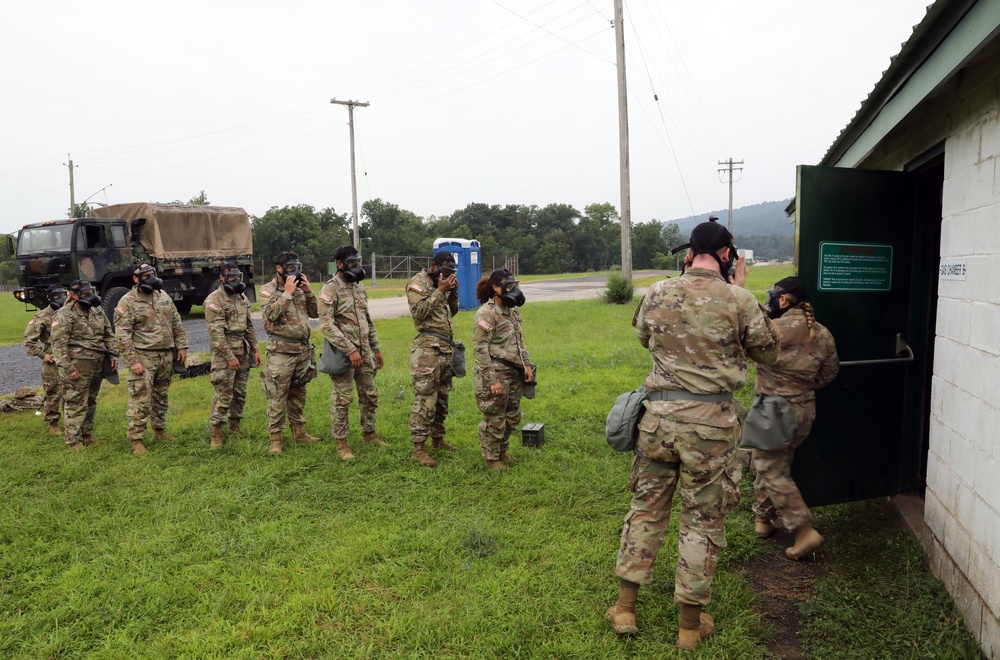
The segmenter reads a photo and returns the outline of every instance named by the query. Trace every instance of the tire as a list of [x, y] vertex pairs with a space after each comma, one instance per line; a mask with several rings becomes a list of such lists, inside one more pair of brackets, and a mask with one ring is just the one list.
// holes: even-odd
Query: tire
[[128, 291], [129, 289], [125, 287], [112, 287], [106, 291], [102, 304], [104, 310], [108, 318], [112, 325], [112, 330], [114, 330], [114, 311], [120, 300]]

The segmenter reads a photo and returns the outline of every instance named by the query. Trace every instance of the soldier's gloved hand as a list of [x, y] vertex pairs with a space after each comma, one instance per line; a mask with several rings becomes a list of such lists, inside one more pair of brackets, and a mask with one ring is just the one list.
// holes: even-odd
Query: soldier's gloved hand
[[129, 367], [131, 371], [134, 375], [142, 375], [145, 371], [144, 367], [141, 362], [137, 362]]
[[363, 362], [360, 352], [356, 351], [348, 356], [353, 368], [359, 368], [362, 366]]
[[239, 370], [240, 366], [240, 362], [238, 358], [235, 357], [227, 362], [230, 369], [235, 370]]

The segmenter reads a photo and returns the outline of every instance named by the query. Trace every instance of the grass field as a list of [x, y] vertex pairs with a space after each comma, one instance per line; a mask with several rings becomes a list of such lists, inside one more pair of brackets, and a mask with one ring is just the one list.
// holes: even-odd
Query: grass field
[[[407, 352], [414, 332], [409, 318], [376, 322], [387, 366], [380, 374], [379, 432], [392, 444], [383, 450], [361, 445], [355, 404], [351, 417], [355, 462], [340, 462], [332, 442], [290, 446], [281, 457], [268, 457], [263, 397], [256, 369], [251, 376], [245, 432], [215, 453], [208, 448], [207, 417], [212, 388], [206, 377], [173, 382], [168, 428], [178, 441], [149, 444], [150, 454], [140, 459], [128, 453], [124, 422], [127, 394], [124, 386], [104, 388], [99, 399], [95, 435], [109, 441], [74, 454], [45, 432], [41, 418], [29, 413], [8, 413], [0, 430], [0, 479], [5, 495], [0, 517], [0, 657], [202, 658], [317, 657], [647, 658], [674, 654], [677, 608], [672, 599], [672, 575], [676, 554], [676, 519], [661, 556], [656, 583], [639, 594], [639, 635], [629, 640], [614, 636], [601, 617], [618, 593], [612, 564], [630, 494], [625, 490], [631, 456], [612, 452], [602, 439], [605, 415], [616, 395], [641, 383], [650, 361], [629, 327], [633, 307], [570, 300], [522, 307], [527, 344], [539, 369], [538, 399], [523, 402], [524, 422], [544, 422], [546, 443], [540, 450], [511, 445], [520, 463], [507, 473], [487, 472], [480, 458], [471, 378], [456, 380], [447, 428], [458, 453], [445, 455], [434, 471], [411, 462], [407, 420], [411, 394]], [[809, 657], [973, 657], [975, 646], [940, 583], [929, 575], [917, 545], [896, 526], [884, 500], [820, 509], [816, 526], [828, 537], [829, 572], [806, 603], [803, 636]], [[704, 644], [702, 658], [766, 658], [769, 631], [741, 562], [759, 556], [765, 546], [752, 535], [749, 480], [743, 480], [744, 501], [730, 518], [710, 610], [718, 621], [718, 634]], [[310, 384], [307, 410], [309, 431], [329, 439], [329, 380], [322, 377]], [[470, 341], [472, 314], [463, 312], [455, 319], [460, 336]]]

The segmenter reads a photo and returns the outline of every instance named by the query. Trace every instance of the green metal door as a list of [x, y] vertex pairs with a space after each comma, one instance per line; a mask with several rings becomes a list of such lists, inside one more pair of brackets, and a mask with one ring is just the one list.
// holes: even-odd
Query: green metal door
[[909, 325], [914, 244], [914, 177], [911, 173], [822, 167], [800, 166], [797, 173], [796, 210], [797, 274], [809, 288], [817, 319], [833, 333], [842, 365], [836, 381], [817, 395], [817, 418], [808, 441], [797, 451], [792, 474], [808, 504], [818, 506], [899, 493], [904, 453], [920, 449], [909, 446], [903, 432], [907, 380], [914, 366]]

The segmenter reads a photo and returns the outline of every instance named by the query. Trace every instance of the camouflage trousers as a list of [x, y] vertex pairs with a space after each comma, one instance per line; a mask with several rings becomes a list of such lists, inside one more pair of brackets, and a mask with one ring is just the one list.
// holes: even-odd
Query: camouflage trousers
[[41, 374], [44, 397], [43, 411], [45, 421], [50, 424], [58, 424], [60, 417], [60, 409], [62, 402], [62, 380], [59, 373], [59, 369], [56, 364], [43, 361]]
[[247, 395], [247, 387], [252, 358], [248, 351], [236, 356], [240, 362], [240, 367], [237, 371], [230, 368], [227, 361], [223, 359], [213, 359], [211, 366], [211, 374], [210, 379], [215, 391], [211, 404], [210, 423], [217, 426], [225, 423], [227, 419], [241, 420]]
[[315, 368], [312, 362], [314, 353], [310, 350], [299, 353], [282, 353], [268, 352], [265, 369], [260, 373], [264, 393], [267, 400], [267, 420], [269, 433], [280, 433], [285, 425], [286, 414], [289, 423], [297, 425], [306, 423], [304, 412], [307, 396], [306, 386], [315, 376]]
[[483, 416], [479, 424], [479, 438], [484, 459], [493, 461], [500, 460], [500, 455], [508, 449], [510, 436], [518, 427], [521, 421], [520, 402], [524, 392], [524, 382], [521, 373], [513, 369], [495, 368], [495, 375], [504, 388], [500, 394], [493, 394], [483, 377], [477, 371], [475, 375], [475, 394], [478, 407]]
[[444, 353], [435, 347], [415, 347], [411, 349], [410, 368], [415, 393], [410, 413], [409, 422], [411, 441], [415, 443], [424, 442], [428, 438], [444, 438], [445, 432], [444, 423], [448, 413], [450, 392], [453, 378], [451, 353]]
[[637, 456], [633, 464], [629, 488], [634, 493], [629, 513], [625, 516], [615, 573], [622, 579], [640, 584], [653, 582], [653, 566], [668, 530], [674, 493], [679, 481], [681, 494], [678, 540], [678, 559], [675, 574], [675, 601], [682, 604], [707, 605], [711, 599], [711, 588], [720, 549], [726, 546], [724, 526], [725, 517], [739, 502], [738, 482], [742, 474], [735, 447], [740, 433], [738, 426], [724, 428], [676, 422], [646, 412], [640, 423], [639, 447], [656, 446], [662, 450], [655, 461]]
[[[71, 445], [82, 442], [83, 438], [92, 434], [97, 398], [101, 386], [103, 361], [78, 359], [73, 362], [73, 368], [63, 371], [64, 381], [63, 391], [64, 413], [64, 435], [66, 444]], [[80, 378], [76, 380], [69, 379], [68, 375], [74, 368], [80, 372]]]
[[813, 523], [813, 517], [791, 475], [791, 468], [795, 451], [809, 435], [816, 415], [815, 398], [800, 402], [792, 401], [795, 423], [795, 429], [792, 442], [787, 449], [779, 451], [752, 450], [752, 462], [757, 474], [754, 485], [756, 500], [752, 508], [754, 514], [770, 522], [780, 519], [782, 525], [787, 529], [793, 531], [805, 524]]
[[144, 374], [136, 375], [129, 369], [127, 379], [130, 398], [127, 410], [128, 430], [128, 439], [143, 441], [147, 432], [147, 422], [151, 419], [153, 430], [165, 430], [168, 405], [168, 391], [173, 372], [173, 349], [164, 350], [136, 351], [140, 361], [144, 368]]
[[339, 376], [331, 376], [332, 386], [330, 408], [332, 424], [331, 437], [336, 440], [347, 439], [349, 432], [348, 410], [353, 400], [353, 391], [356, 385], [358, 391], [360, 422], [363, 433], [375, 433], [376, 425], [376, 412], [378, 404], [378, 392], [375, 382], [376, 371], [372, 362], [366, 360], [360, 368], [349, 368], [347, 372]]

